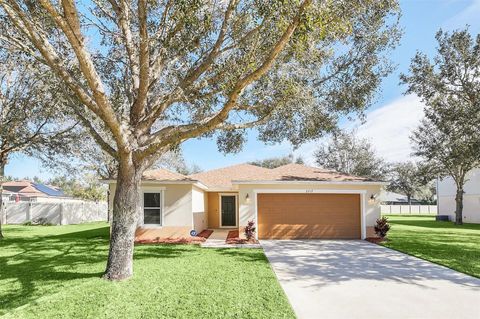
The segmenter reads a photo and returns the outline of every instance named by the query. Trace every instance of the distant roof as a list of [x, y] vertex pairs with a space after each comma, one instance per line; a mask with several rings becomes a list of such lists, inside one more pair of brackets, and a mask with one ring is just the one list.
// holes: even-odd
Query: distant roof
[[53, 197], [63, 197], [67, 195], [60, 189], [56, 188], [55, 188], [45, 185], [37, 183], [33, 183], [33, 187], [34, 187], [41, 192]]
[[[384, 202], [394, 202], [407, 203], [408, 201], [408, 199], [406, 195], [401, 194], [393, 192], [383, 191], [381, 191], [379, 197], [378, 196], [379, 201]], [[413, 198], [411, 200], [416, 202], [417, 200]]]
[[12, 194], [17, 193], [27, 197], [68, 197], [61, 189], [46, 185], [32, 182], [27, 180], [21, 180], [19, 181], [12, 181], [3, 183], [2, 186], [4, 190]]

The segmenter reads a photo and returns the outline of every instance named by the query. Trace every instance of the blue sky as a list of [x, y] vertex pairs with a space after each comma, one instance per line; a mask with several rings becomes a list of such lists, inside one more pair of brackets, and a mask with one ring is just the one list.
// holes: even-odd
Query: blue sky
[[[404, 87], [399, 86], [399, 74], [408, 70], [409, 62], [418, 49], [430, 55], [434, 53], [436, 44], [434, 36], [438, 29], [451, 30], [463, 28], [468, 24], [472, 34], [480, 34], [480, 0], [400, 0], [402, 11], [401, 25], [404, 33], [399, 46], [391, 55], [392, 61], [398, 66], [395, 72], [385, 79], [382, 85], [382, 90], [375, 104], [368, 110], [366, 123], [349, 122], [342, 125], [346, 128], [355, 128], [360, 136], [367, 138], [371, 141], [381, 156], [390, 161], [404, 161], [410, 159], [410, 151], [409, 136], [411, 131], [417, 124], [422, 115], [422, 105], [418, 98], [411, 96], [403, 96]], [[274, 145], [266, 145], [257, 141], [255, 131], [250, 131], [247, 142], [242, 152], [236, 154], [224, 155], [218, 152], [215, 141], [207, 139], [196, 139], [185, 142], [183, 146], [184, 156], [189, 163], [195, 163], [205, 170], [258, 159], [289, 154], [294, 150], [288, 142]], [[37, 160], [20, 155], [15, 155], [6, 168], [6, 174], [18, 178], [38, 176], [45, 178], [51, 177], [51, 173], [44, 169]], [[295, 153], [304, 157], [309, 164], [314, 164], [312, 154], [319, 141], [314, 141], [301, 146]]]

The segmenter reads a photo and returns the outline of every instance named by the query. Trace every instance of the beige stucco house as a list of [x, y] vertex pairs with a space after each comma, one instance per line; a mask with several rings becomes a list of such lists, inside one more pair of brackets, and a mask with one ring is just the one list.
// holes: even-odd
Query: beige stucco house
[[[137, 237], [189, 237], [192, 230], [199, 232], [205, 229], [232, 228], [242, 230], [249, 220], [254, 220], [257, 225], [257, 235], [259, 239], [316, 238], [362, 239], [374, 235], [373, 229], [376, 219], [380, 217], [379, 203], [376, 199], [384, 183], [363, 178], [341, 174], [337, 172], [296, 164], [291, 164], [272, 169], [263, 168], [247, 164], [241, 164], [186, 176], [162, 169], [147, 171], [144, 175], [142, 185], [142, 215], [138, 226]], [[115, 181], [109, 181], [110, 193], [115, 194]]]

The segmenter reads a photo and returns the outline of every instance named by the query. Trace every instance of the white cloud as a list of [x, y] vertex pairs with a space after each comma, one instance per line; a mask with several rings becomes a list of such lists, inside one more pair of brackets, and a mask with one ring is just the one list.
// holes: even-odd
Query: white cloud
[[469, 5], [468, 5], [462, 10], [449, 19], [444, 23], [443, 28], [451, 30], [455, 29], [464, 28], [466, 24], [470, 25], [472, 29], [476, 29], [480, 27], [480, 18], [479, 20], [480, 12], [480, 0], [471, 0]]
[[423, 116], [423, 104], [417, 96], [411, 95], [394, 100], [394, 101], [367, 114], [365, 124], [354, 126], [357, 128], [358, 136], [369, 139], [376, 149], [379, 155], [391, 162], [405, 161], [411, 158], [412, 148], [410, 138], [412, 132], [418, 125]]
[[[366, 120], [364, 124], [357, 122], [345, 124], [342, 128], [348, 130], [356, 129], [358, 137], [367, 138], [373, 145], [379, 155], [389, 162], [397, 162], [406, 161], [412, 158], [412, 149], [410, 141], [410, 136], [412, 132], [418, 125], [423, 115], [423, 105], [419, 98], [413, 95], [409, 95], [397, 99], [366, 114]], [[295, 153], [296, 156], [302, 156], [308, 164], [314, 165], [314, 153], [319, 141], [303, 144]]]

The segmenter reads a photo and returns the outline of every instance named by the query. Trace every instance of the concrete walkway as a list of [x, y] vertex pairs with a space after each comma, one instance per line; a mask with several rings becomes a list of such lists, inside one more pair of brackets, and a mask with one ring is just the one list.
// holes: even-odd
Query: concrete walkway
[[261, 241], [264, 250], [298, 318], [322, 318], [327, 319], [344, 318], [394, 318], [471, 319], [480, 318], [480, 280], [432, 263], [363, 241], [281, 240], [277, 241]]
[[213, 232], [208, 239], [204, 242], [200, 244], [201, 247], [210, 248], [261, 248], [260, 244], [227, 244], [226, 241], [228, 234], [232, 229], [213, 229]]

